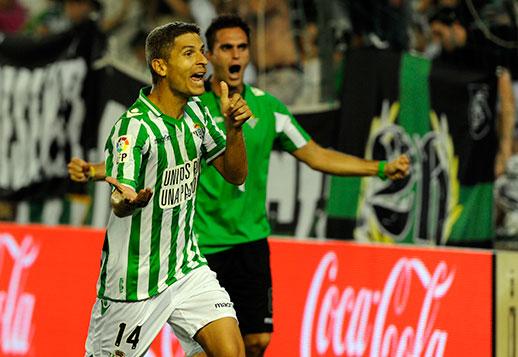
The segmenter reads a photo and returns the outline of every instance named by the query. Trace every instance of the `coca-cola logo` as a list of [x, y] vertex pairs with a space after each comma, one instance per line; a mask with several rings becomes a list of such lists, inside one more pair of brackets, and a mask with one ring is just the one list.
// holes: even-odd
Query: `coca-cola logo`
[[[321, 260], [313, 276], [305, 304], [300, 341], [300, 356], [309, 357], [316, 351], [316, 355], [359, 356], [443, 356], [448, 339], [448, 332], [435, 324], [440, 308], [441, 300], [446, 296], [455, 278], [455, 271], [449, 268], [445, 262], [438, 263], [432, 273], [421, 260], [416, 258], [402, 257], [394, 264], [383, 286], [379, 289], [363, 287], [339, 286], [337, 282], [339, 263], [337, 256], [334, 252], [328, 252]], [[408, 311], [418, 311], [413, 318], [408, 318]], [[420, 300], [411, 294], [420, 289]]]
[[0, 275], [3, 281], [7, 277], [7, 286], [0, 287], [0, 347], [2, 352], [6, 354], [21, 355], [25, 354], [29, 351], [32, 334], [32, 319], [36, 299], [34, 295], [24, 291], [24, 283], [30, 267], [34, 264], [39, 252], [39, 247], [33, 243], [32, 236], [26, 236], [19, 245], [14, 237], [6, 233], [0, 233]]

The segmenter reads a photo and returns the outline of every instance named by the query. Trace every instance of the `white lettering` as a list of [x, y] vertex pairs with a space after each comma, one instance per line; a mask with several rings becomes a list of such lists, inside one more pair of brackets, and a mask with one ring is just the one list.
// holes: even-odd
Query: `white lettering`
[[[0, 188], [16, 190], [42, 180], [67, 176], [65, 150], [69, 149], [72, 156], [83, 156], [80, 140], [81, 130], [85, 115], [85, 104], [81, 94], [83, 83], [87, 70], [84, 60], [79, 58], [65, 61], [59, 61], [45, 67], [32, 70], [7, 66], [0, 67], [0, 77], [2, 96], [0, 100], [0, 111], [2, 115], [0, 122]], [[26, 165], [19, 165], [20, 161]]]
[[[342, 288], [336, 284], [338, 269], [338, 258], [334, 252], [328, 252], [322, 259], [315, 272], [306, 300], [301, 333], [300, 350], [301, 357], [311, 357], [314, 345], [318, 355], [326, 355], [331, 347], [334, 355], [364, 356], [367, 351], [371, 357], [388, 356], [417, 356], [436, 357], [443, 356], [448, 338], [448, 332], [434, 327], [441, 301], [449, 290], [453, 282], [455, 275], [444, 262], [440, 262], [431, 275], [421, 260], [413, 258], [400, 258], [390, 272], [382, 291], [359, 287], [357, 294], [352, 286]], [[419, 314], [416, 318], [416, 326], [398, 324], [397, 317], [403, 315], [408, 309], [409, 304], [415, 305], [420, 304]], [[424, 298], [422, 302], [416, 302], [411, 295], [411, 287], [424, 289]], [[316, 322], [316, 331], [312, 329]]]
[[8, 283], [7, 290], [0, 290], [0, 324], [1, 328], [0, 339], [0, 345], [3, 353], [22, 354], [28, 352], [33, 333], [32, 328], [32, 320], [34, 308], [36, 301], [35, 296], [23, 291], [23, 283], [28, 270], [34, 263], [39, 253], [39, 249], [33, 242], [31, 236], [26, 236], [19, 246], [13, 236], [7, 234], [0, 234], [0, 273], [5, 273], [6, 257], [12, 258], [12, 269], [10, 273], [10, 278]]
[[161, 209], [168, 209], [176, 207], [193, 198], [195, 195], [199, 172], [199, 159], [195, 159], [185, 163], [165, 170], [162, 176], [162, 183], [160, 191], [159, 201]]

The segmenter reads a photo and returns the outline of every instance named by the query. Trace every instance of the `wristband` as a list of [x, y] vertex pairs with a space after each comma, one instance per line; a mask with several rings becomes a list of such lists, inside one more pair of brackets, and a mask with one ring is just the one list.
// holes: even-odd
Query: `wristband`
[[89, 177], [91, 180], [95, 180], [95, 176], [96, 172], [94, 165], [90, 165], [89, 170]]
[[386, 161], [379, 161], [378, 166], [377, 176], [381, 179], [386, 181], [387, 177], [385, 173], [385, 167], [387, 163]]

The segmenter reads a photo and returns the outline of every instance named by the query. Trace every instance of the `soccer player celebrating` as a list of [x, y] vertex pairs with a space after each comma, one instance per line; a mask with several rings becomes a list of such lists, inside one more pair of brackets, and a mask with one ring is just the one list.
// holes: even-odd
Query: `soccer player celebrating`
[[246, 156], [242, 133], [242, 125], [252, 114], [239, 93], [229, 98], [226, 83], [217, 84], [221, 92], [221, 108], [226, 119], [225, 134], [215, 124], [207, 110], [196, 96], [203, 93], [207, 61], [197, 26], [178, 22], [158, 27], [149, 34], [146, 41], [146, 54], [154, 86], [142, 89], [137, 100], [114, 125], [106, 144], [106, 180], [114, 186], [111, 200], [113, 211], [110, 217], [104, 242], [100, 275], [97, 286], [97, 298], [92, 313], [86, 346], [87, 356], [142, 356], [165, 324], [170, 324], [187, 355], [233, 356], [244, 356], [244, 348], [233, 307], [228, 294], [219, 284], [215, 274], [209, 269], [193, 235], [194, 204], [202, 162], [211, 164], [231, 184], [242, 184], [247, 174]]
[[[366, 160], [323, 148], [313, 141], [281, 102], [269, 94], [243, 82], [243, 74], [249, 62], [249, 27], [242, 19], [232, 15], [222, 15], [214, 20], [206, 32], [208, 47], [207, 56], [214, 69], [213, 76], [206, 83], [207, 92], [200, 96], [202, 103], [207, 106], [215, 119], [224, 118], [224, 109], [219, 103], [221, 98], [227, 95], [219, 86], [220, 81], [228, 82], [230, 93], [239, 93], [246, 101], [253, 115], [243, 127], [249, 163], [248, 175], [245, 184], [238, 186], [229, 184], [219, 176], [213, 167], [204, 168], [200, 178], [194, 227], [202, 254], [207, 258], [210, 267], [217, 273], [219, 282], [229, 292], [236, 310], [247, 356], [262, 356], [270, 341], [273, 328], [272, 303], [272, 290], [269, 251], [267, 238], [270, 233], [265, 204], [269, 161], [274, 141], [278, 140], [282, 148], [314, 169], [330, 174], [344, 176], [380, 176], [395, 180], [405, 177], [409, 171], [409, 158], [403, 154], [390, 163]], [[76, 158], [69, 165], [70, 177], [76, 181], [105, 178], [103, 164], [91, 164]], [[225, 130], [224, 120], [218, 122], [220, 129]]]

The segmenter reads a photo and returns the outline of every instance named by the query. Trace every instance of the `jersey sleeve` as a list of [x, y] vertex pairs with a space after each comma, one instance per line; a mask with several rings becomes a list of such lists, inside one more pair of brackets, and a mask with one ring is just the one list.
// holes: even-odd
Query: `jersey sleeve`
[[223, 131], [219, 129], [217, 125], [213, 119], [207, 107], [204, 107], [204, 117], [206, 130], [204, 132], [204, 137], [203, 141], [202, 148], [203, 155], [208, 163], [209, 163], [223, 152], [225, 151], [226, 145], [226, 137]]
[[275, 121], [276, 138], [277, 138], [281, 145], [282, 149], [290, 153], [306, 145], [310, 141], [311, 137], [300, 125], [294, 117], [282, 103], [278, 102], [278, 104], [275, 108], [273, 113]]
[[131, 187], [137, 191], [137, 182], [142, 162], [142, 157], [149, 151], [149, 136], [141, 121], [135, 118], [129, 118], [123, 117], [114, 125], [105, 145], [105, 153], [106, 175], [116, 178], [121, 183]]

